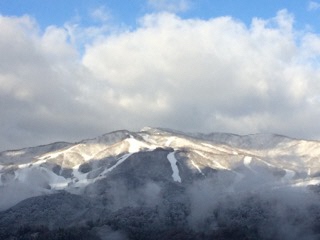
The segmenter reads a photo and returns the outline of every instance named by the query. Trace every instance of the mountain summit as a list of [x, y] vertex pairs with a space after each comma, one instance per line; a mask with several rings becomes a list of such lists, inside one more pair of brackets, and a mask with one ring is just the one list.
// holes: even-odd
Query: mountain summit
[[320, 231], [318, 221], [320, 214], [318, 187], [320, 180], [320, 142], [300, 140], [272, 134], [259, 134], [243, 136], [223, 133], [193, 134], [158, 128], [144, 128], [137, 133], [124, 130], [109, 133], [96, 138], [73, 143], [62, 142], [19, 150], [0, 152], [0, 239], [23, 236], [38, 239], [46, 235], [48, 239], [59, 239], [59, 234], [64, 234], [71, 239], [80, 239], [80, 235], [88, 239], [280, 239], [319, 239]]

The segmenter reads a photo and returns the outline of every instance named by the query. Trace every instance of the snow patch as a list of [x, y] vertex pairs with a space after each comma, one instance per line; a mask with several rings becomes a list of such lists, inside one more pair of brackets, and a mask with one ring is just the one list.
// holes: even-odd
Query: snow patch
[[135, 139], [136, 138], [131, 137], [128, 139], [125, 140], [129, 143], [129, 153], [135, 153], [140, 151], [142, 149], [140, 148], [145, 148], [150, 149], [150, 145], [144, 143]]
[[85, 153], [81, 153], [81, 155], [86, 162], [90, 160], [95, 156], [93, 155], [89, 155]]
[[76, 181], [74, 184], [76, 187], [80, 186], [84, 186], [88, 185], [89, 182], [88, 181], [87, 177], [88, 173], [83, 173], [79, 171], [79, 168], [81, 164], [74, 166], [73, 169], [73, 173], [72, 173]]
[[21, 168], [26, 168], [30, 166], [30, 163], [25, 163], [27, 164], [20, 164], [19, 163], [18, 168], [23, 169]]
[[166, 147], [170, 147], [171, 143], [175, 140], [175, 137], [169, 137], [165, 144]]
[[115, 168], [121, 164], [128, 158], [133, 154], [131, 153], [127, 153], [129, 154], [124, 154], [123, 156], [118, 159], [117, 163], [113, 165], [113, 166], [109, 168], [104, 170], [100, 175], [100, 176], [93, 180], [96, 181], [102, 178], [108, 173], [115, 169]]
[[244, 165], [246, 165], [248, 167], [250, 164], [252, 160], [252, 157], [248, 156], [245, 156], [243, 160]]
[[[213, 150], [223, 153], [230, 154], [231, 150], [227, 149], [224, 147], [219, 146], [219, 145], [204, 143], [202, 142], [201, 144], [206, 147], [211, 148]], [[235, 155], [237, 155], [236, 153]]]
[[303, 181], [295, 184], [292, 186], [301, 187], [307, 187], [311, 185], [320, 185], [320, 179], [318, 178], [314, 179], [312, 179], [307, 181]]
[[[44, 189], [45, 185], [50, 185], [51, 188], [58, 189], [62, 189], [67, 185], [66, 180], [66, 179], [62, 177], [57, 175], [45, 168], [38, 166], [31, 166], [33, 167], [24, 168], [20, 168], [20, 169], [16, 171], [16, 176], [15, 180], [18, 182], [22, 183], [31, 187], [35, 189]], [[58, 186], [64, 186], [62, 187], [56, 187]]]
[[46, 161], [46, 160], [40, 160], [35, 162], [31, 165], [38, 166], [42, 164], [47, 162]]
[[[215, 167], [219, 168], [220, 169], [230, 170], [230, 169], [223, 166], [217, 161], [215, 161], [211, 159], [209, 160], [212, 161], [214, 163]], [[206, 159], [210, 159], [201, 152], [196, 150], [195, 152], [201, 156], [202, 157]]]
[[206, 143], [200, 143], [203, 145], [207, 147], [212, 148], [213, 146], [213, 145]]
[[64, 152], [62, 152], [58, 151], [60, 152], [55, 152], [43, 155], [44, 156], [39, 157], [39, 159], [43, 160], [56, 158]]
[[11, 151], [5, 152], [5, 156], [12, 157], [16, 157], [22, 155], [26, 153], [26, 151], [22, 150], [18, 150], [14, 151]]
[[151, 136], [147, 135], [142, 135], [142, 136], [144, 140], [145, 141], [154, 145], [158, 145], [157, 141], [156, 141], [153, 139], [149, 137]]
[[116, 164], [111, 167], [108, 169], [107, 168], [107, 172], [110, 172], [114, 169], [119, 165], [124, 162], [127, 158], [131, 156], [133, 154], [126, 154], [121, 157], [119, 159]]
[[144, 134], [139, 135], [142, 137], [144, 141], [148, 142], [152, 139], [150, 139], [150, 135]]
[[202, 171], [201, 170], [197, 164], [196, 166], [196, 164], [192, 159], [191, 162], [192, 164], [199, 172], [200, 173], [203, 175], [204, 175]]
[[63, 190], [67, 188], [70, 181], [70, 180], [63, 178], [65, 177], [59, 176], [57, 175], [52, 172], [51, 172], [47, 170], [49, 180], [49, 184], [52, 189], [59, 190]]
[[179, 182], [181, 183], [181, 179], [179, 175], [179, 170], [176, 163], [177, 163], [177, 161], [174, 154], [176, 153], [174, 152], [172, 152], [167, 155], [167, 158], [169, 162], [170, 162], [173, 173], [172, 176], [174, 181]]
[[257, 173], [250, 165], [252, 161], [252, 157], [250, 156], [245, 156], [243, 160], [243, 165], [244, 163], [245, 167], [252, 171], [252, 172], [256, 174]]

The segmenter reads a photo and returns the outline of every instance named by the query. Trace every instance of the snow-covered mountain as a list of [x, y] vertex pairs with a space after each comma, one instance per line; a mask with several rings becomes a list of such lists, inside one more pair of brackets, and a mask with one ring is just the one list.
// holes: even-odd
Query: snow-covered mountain
[[[0, 153], [0, 227], [6, 234], [1, 239], [12, 237], [21, 226], [44, 226], [51, 232], [60, 227], [75, 227], [84, 226], [91, 229], [87, 239], [130, 239], [152, 239], [145, 237], [157, 231], [157, 236], [169, 239], [186, 239], [186, 234], [199, 239], [208, 239], [212, 237], [219, 239], [239, 239], [243, 236], [264, 236], [268, 239], [319, 239], [320, 229], [316, 230], [317, 225], [312, 224], [320, 215], [320, 206], [317, 192], [320, 181], [320, 142], [300, 140], [272, 134], [259, 134], [243, 136], [223, 133], [199, 134], [189, 134], [166, 129], [152, 128], [145, 128], [138, 132], [130, 132], [125, 130], [109, 133], [96, 138], [73, 143], [60, 142], [42, 146]], [[250, 214], [255, 208], [261, 215], [271, 203], [285, 211], [272, 212], [254, 220]], [[140, 216], [143, 225], [152, 222], [146, 229], [142, 226], [128, 229], [136, 221], [123, 223], [128, 218], [128, 214], [132, 216]], [[266, 227], [271, 228], [270, 219], [278, 221], [289, 229], [283, 232], [279, 229], [266, 231]], [[292, 214], [292, 224], [287, 218], [287, 210], [300, 206], [303, 213]], [[232, 219], [238, 221], [239, 215], [244, 208], [247, 216], [235, 223], [225, 222], [229, 215], [236, 214]], [[314, 214], [297, 227], [293, 224], [310, 211]], [[263, 229], [260, 223], [256, 225], [251, 221], [262, 222], [266, 225]], [[174, 235], [160, 235], [158, 231], [172, 234]], [[244, 231], [242, 227], [253, 228]], [[295, 233], [288, 230], [295, 227]], [[8, 226], [14, 229], [10, 233]], [[152, 223], [156, 219], [161, 222]]]

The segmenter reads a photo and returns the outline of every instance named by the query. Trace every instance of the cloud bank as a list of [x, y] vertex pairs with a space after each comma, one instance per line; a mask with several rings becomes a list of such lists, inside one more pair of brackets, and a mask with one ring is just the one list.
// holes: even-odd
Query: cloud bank
[[[284, 9], [271, 19], [253, 19], [250, 27], [231, 17], [220, 17], [207, 20], [195, 19], [183, 19], [172, 13], [165, 12], [149, 14], [140, 19], [138, 27], [132, 30], [121, 28], [110, 31], [104, 31], [112, 28], [104, 23], [98, 28], [75, 29], [66, 24], [64, 27], [50, 26], [43, 31], [39, 29], [36, 20], [28, 16], [16, 17], [0, 16], [0, 116], [0, 150], [15, 148], [60, 140], [74, 141], [122, 128], [137, 130], [145, 126], [160, 126], [189, 131], [223, 131], [243, 134], [259, 132], [274, 132], [300, 138], [320, 138], [320, 68], [319, 64], [320, 46], [320, 36], [312, 32], [296, 30], [293, 26], [294, 17]], [[81, 42], [83, 50], [79, 50], [77, 39]], [[90, 33], [87, 40], [82, 33]]]

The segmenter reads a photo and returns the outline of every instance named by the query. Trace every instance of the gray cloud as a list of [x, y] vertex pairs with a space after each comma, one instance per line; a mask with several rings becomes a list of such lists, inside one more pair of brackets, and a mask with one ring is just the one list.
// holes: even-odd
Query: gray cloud
[[85, 32], [90, 32], [90, 42], [84, 42], [85, 51], [79, 54], [76, 40], [84, 41], [79, 27], [74, 31], [70, 31], [70, 24], [65, 28], [50, 26], [42, 34], [34, 20], [29, 17], [1, 17], [0, 54], [0, 149], [15, 148], [59, 140], [73, 141], [121, 128], [136, 130], [146, 125], [167, 127], [188, 131], [223, 131], [246, 134], [256, 132], [275, 132], [295, 137], [312, 138], [320, 138], [319, 113], [320, 70], [318, 61], [320, 52], [320, 36], [309, 32], [297, 32], [293, 27], [293, 17], [285, 11], [280, 11], [272, 20], [253, 19], [251, 25], [247, 26], [231, 17], [221, 17], [208, 20], [182, 19], [173, 14], [163, 13], [146, 15], [141, 19], [138, 28], [130, 31], [126, 29], [104, 33], [106, 27], [81, 29]]

